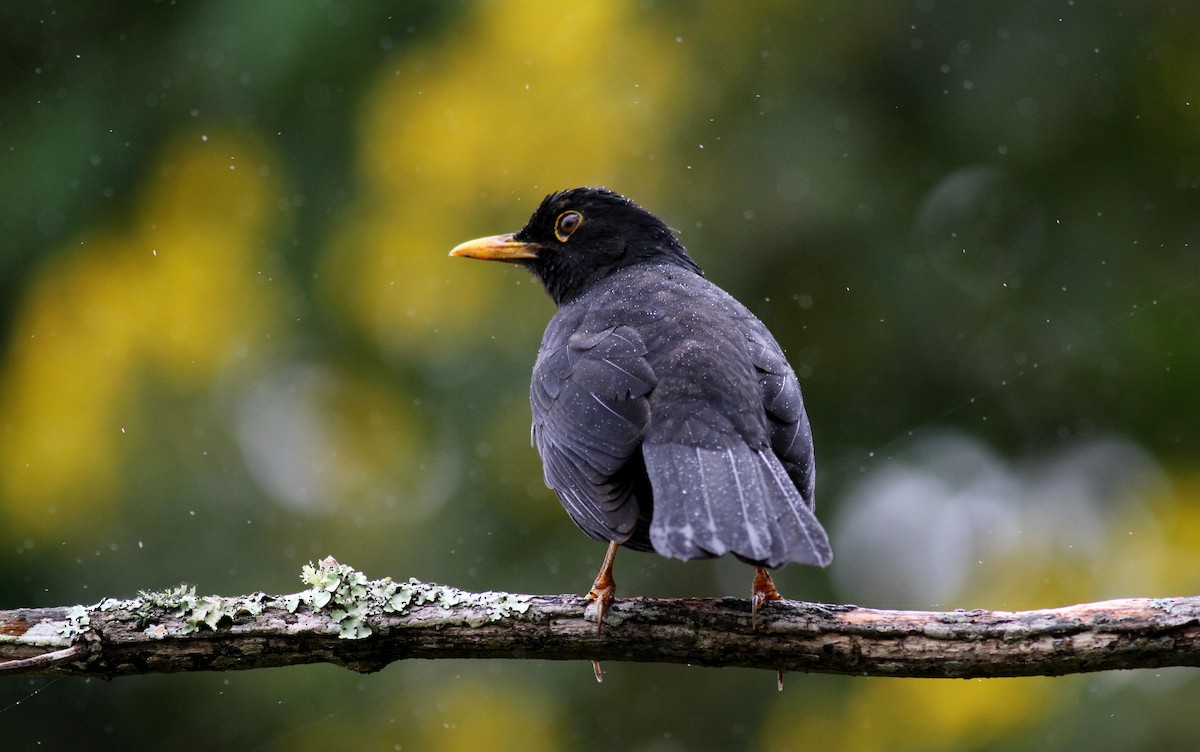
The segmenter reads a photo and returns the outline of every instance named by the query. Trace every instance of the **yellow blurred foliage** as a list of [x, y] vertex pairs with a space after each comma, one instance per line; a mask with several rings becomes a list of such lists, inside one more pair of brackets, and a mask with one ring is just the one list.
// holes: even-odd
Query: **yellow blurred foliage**
[[[422, 456], [421, 429], [411, 410], [400, 399], [398, 390], [380, 382], [346, 375], [342, 380], [342, 391], [331, 413], [331, 429], [337, 439], [336, 468], [342, 479], [339, 490], [330, 495], [360, 508], [371, 500], [401, 493], [413, 484], [415, 477], [420, 475], [418, 459]], [[394, 531], [382, 530], [380, 535], [394, 535]]]
[[423, 748], [436, 752], [475, 752], [482, 749], [491, 752], [536, 752], [565, 749], [561, 725], [555, 711], [556, 704], [536, 689], [528, 686], [517, 688], [492, 682], [464, 680], [445, 693], [426, 723]]
[[928, 679], [869, 679], [858, 685], [844, 702], [816, 704], [800, 715], [778, 706], [763, 729], [762, 748], [771, 752], [811, 749], [869, 752], [876, 750], [950, 750], [980, 748], [1021, 730], [1055, 711], [1064, 694], [1061, 680], [1036, 676], [1032, 678], [974, 680]]
[[[391, 351], [420, 345], [426, 357], [455, 342], [453, 336], [471, 328], [487, 311], [504, 276], [446, 259], [449, 248], [473, 235], [517, 230], [545, 192], [586, 184], [622, 185], [644, 199], [653, 192], [651, 163], [672, 139], [671, 124], [681, 97], [678, 85], [683, 62], [671, 35], [634, 17], [634, 3], [594, 1], [562, 5], [516, 0], [477, 5], [471, 18], [436, 46], [405, 54], [386, 67], [368, 94], [361, 132], [360, 171], [366, 183], [366, 197], [330, 243], [321, 272], [331, 304]], [[515, 206], [514, 196], [527, 200], [524, 209]]]
[[243, 396], [236, 420], [244, 458], [262, 487], [291, 510], [308, 514], [327, 514], [337, 509], [347, 512], [330, 519], [330, 525], [347, 524], [358, 530], [356, 541], [364, 547], [378, 536], [381, 547], [409, 530], [411, 525], [384, 524], [402, 520], [409, 523], [435, 509], [422, 486], [429, 484], [428, 449], [421, 441], [421, 427], [400, 390], [370, 375], [318, 364], [300, 364], [279, 368]]
[[[763, 730], [764, 750], [826, 749], [831, 750], [952, 750], [989, 747], [1060, 711], [1081, 685], [1062, 678], [1035, 677], [1015, 679], [949, 680], [873, 679], [852, 685], [845, 699], [811, 707], [800, 717], [780, 709]], [[1016, 609], [1058, 606], [1078, 601], [1120, 597], [1190, 595], [1200, 586], [1200, 475], [1185, 473], [1172, 477], [1170, 484], [1154, 482], [1135, 491], [1134, 502], [1113, 509], [1105, 527], [1109, 538], [1095, 548], [1052, 547], [1014, 550], [1003, 562], [990, 562], [989, 575], [970, 589], [982, 607]]]
[[400, 694], [400, 703], [393, 707], [327, 716], [323, 714], [299, 734], [292, 730], [280, 737], [275, 747], [293, 752], [342, 749], [367, 750], [418, 750], [432, 752], [546, 752], [571, 748], [564, 741], [563, 725], [555, 702], [535, 686], [517, 686], [475, 676], [458, 679], [451, 684], [436, 680], [425, 680], [415, 694]]
[[1191, 473], [1139, 489], [1128, 502], [1109, 511], [1104, 522], [1104, 539], [1096, 545], [1081, 550], [1065, 546], [1015, 549], [1002, 562], [993, 562], [972, 592], [977, 599], [964, 601], [961, 608], [983, 607], [1013, 610], [1054, 607], [1077, 602], [1126, 597], [1177, 596], [1195, 594], [1200, 587], [1200, 477]]
[[178, 139], [155, 164], [130, 229], [79, 242], [79, 248], [64, 249], [41, 272], [15, 315], [13, 345], [0, 380], [0, 502], [12, 523], [34, 534], [94, 520], [108, 511], [119, 485], [125, 428], [136, 422], [135, 399], [141, 375], [147, 371], [182, 389], [208, 385], [230, 362], [244, 357], [272, 315], [272, 297], [257, 275], [264, 232], [268, 231], [277, 181], [270, 158], [258, 144], [218, 135]]
[[546, 486], [543, 479], [543, 468], [536, 450], [529, 442], [530, 407], [525, 399], [514, 401], [498, 412], [489, 425], [481, 443], [476, 446], [476, 453], [485, 455], [488, 481], [491, 486], [505, 493], [504, 512], [524, 524], [547, 524], [557, 528], [568, 520], [552, 493]]
[[1096, 598], [1095, 550], [1078, 550], [1063, 546], [1056, 547], [1042, 546], [1018, 546], [992, 559], [980, 574], [976, 576], [962, 599], [955, 601], [954, 606], [961, 608], [985, 608], [1005, 610], [1022, 610], [1054, 607]]
[[1188, 596], [1200, 592], [1200, 475], [1190, 469], [1173, 477], [1171, 486], [1150, 497], [1146, 509], [1139, 507], [1124, 518], [1115, 519], [1109, 528], [1111, 540], [1107, 548], [1108, 554], [1101, 563], [1106, 581], [1116, 581], [1121, 590], [1112, 597]]

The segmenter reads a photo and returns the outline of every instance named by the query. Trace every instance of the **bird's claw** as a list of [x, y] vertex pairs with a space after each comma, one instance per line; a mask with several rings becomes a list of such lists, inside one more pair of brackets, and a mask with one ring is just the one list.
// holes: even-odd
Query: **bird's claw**
[[[601, 568], [586, 598], [595, 601], [597, 621], [596, 635], [600, 635], [607, 610], [615, 598], [615, 582], [612, 576], [612, 568], [618, 546], [617, 542], [610, 542]], [[603, 681], [599, 660], [591, 660], [596, 680], [599, 683]]]
[[600, 634], [606, 612], [615, 597], [615, 581], [612, 576], [612, 568], [618, 546], [617, 542], [610, 542], [601, 568], [595, 579], [591, 589], [586, 597], [596, 602], [597, 624], [597, 634]]
[[[751, 625], [753, 630], [757, 628], [756, 620], [758, 611], [767, 601], [778, 600], [784, 600], [775, 585], [768, 571], [762, 567], [756, 567], [754, 580], [752, 588], [752, 610]], [[784, 672], [781, 668], [777, 673], [777, 691], [782, 692], [784, 688]]]
[[[607, 586], [602, 586], [598, 580], [586, 597], [590, 600], [594, 600], [596, 605], [597, 624], [596, 635], [600, 635], [605, 614], [614, 597], [615, 587], [610, 578]], [[592, 659], [591, 661], [596, 681], [602, 684], [603, 678], [599, 660]]]
[[774, 583], [768, 571], [762, 567], [756, 567], [752, 591], [752, 617], [751, 621], [752, 629], [757, 629], [757, 614], [761, 607], [768, 601], [783, 600]]
[[605, 584], [598, 578], [586, 597], [595, 602], [597, 625], [596, 633], [600, 634], [605, 615], [615, 597], [615, 584], [610, 577]]

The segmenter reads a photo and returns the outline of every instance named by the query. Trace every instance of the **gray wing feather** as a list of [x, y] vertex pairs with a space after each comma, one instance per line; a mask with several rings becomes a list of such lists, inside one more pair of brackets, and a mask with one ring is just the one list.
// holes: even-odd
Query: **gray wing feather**
[[639, 508], [631, 479], [622, 471], [637, 451], [649, 419], [649, 406], [646, 397], [655, 385], [654, 373], [645, 359], [646, 349], [641, 337], [629, 327], [614, 327], [596, 332], [578, 332], [542, 351], [535, 366], [531, 390], [532, 439], [542, 458], [546, 484], [553, 489], [573, 520], [590, 536], [599, 540], [625, 542], [632, 536], [638, 523]]
[[804, 405], [799, 383], [785, 356], [764, 326], [757, 319], [748, 321], [746, 334], [752, 361], [757, 371], [770, 431], [771, 447], [810, 510], [815, 507], [815, 462], [811, 429]]

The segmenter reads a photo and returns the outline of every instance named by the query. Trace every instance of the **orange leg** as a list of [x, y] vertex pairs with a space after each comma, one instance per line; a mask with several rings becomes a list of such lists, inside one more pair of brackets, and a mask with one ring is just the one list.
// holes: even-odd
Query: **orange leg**
[[[615, 595], [615, 582], [612, 576], [612, 569], [618, 545], [616, 542], [610, 542], [603, 563], [590, 591], [586, 597], [591, 600], [596, 601], [597, 623], [597, 635], [600, 634], [605, 614]], [[603, 681], [600, 665], [598, 661], [592, 659], [593, 670], [597, 682]]]
[[762, 567], [756, 567], [752, 590], [752, 629], [756, 629], [757, 613], [765, 602], [783, 599], [776, 587], [767, 569]]
[[597, 635], [601, 632], [604, 616], [615, 596], [615, 582], [612, 576], [612, 568], [618, 546], [617, 542], [610, 542], [603, 563], [590, 591], [586, 597], [590, 600], [596, 601], [597, 621]]
[[[783, 600], [774, 583], [767, 569], [760, 567], [756, 567], [752, 590], [752, 629], [756, 629], [756, 620], [758, 611], [765, 602], [775, 600]], [[784, 687], [784, 671], [780, 669], [777, 673], [777, 690], [781, 692]]]

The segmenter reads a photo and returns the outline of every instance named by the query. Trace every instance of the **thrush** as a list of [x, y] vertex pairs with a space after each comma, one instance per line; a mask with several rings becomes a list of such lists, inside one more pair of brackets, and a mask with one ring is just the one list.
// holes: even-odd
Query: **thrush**
[[539, 279], [558, 308], [542, 338], [531, 381], [532, 439], [542, 459], [545, 479], [573, 521], [590, 537], [609, 544], [605, 559], [588, 597], [596, 602], [598, 629], [616, 592], [611, 568], [618, 546], [685, 560], [732, 555], [756, 568], [752, 590], [752, 623], [764, 602], [781, 598], [768, 571], [792, 562], [825, 567], [833, 558], [827, 535], [814, 514], [814, 456], [812, 435], [799, 383], [782, 350], [765, 325], [737, 300], [708, 280], [666, 223], [625, 197], [604, 189], [578, 188], [547, 195], [524, 227], [515, 233], [481, 238], [458, 245], [449, 255], [519, 264]]

